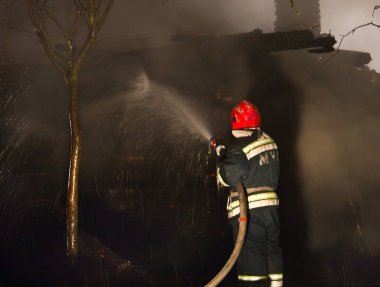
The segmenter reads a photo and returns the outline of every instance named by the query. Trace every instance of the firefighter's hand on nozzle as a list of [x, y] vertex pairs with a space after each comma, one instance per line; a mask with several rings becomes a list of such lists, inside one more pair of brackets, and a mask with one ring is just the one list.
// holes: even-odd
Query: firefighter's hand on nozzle
[[225, 149], [225, 146], [223, 145], [219, 145], [214, 149], [216, 150], [216, 154], [220, 157], [222, 156]]

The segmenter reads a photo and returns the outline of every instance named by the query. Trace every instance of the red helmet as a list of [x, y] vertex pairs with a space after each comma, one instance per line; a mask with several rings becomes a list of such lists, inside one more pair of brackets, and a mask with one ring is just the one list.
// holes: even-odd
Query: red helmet
[[233, 131], [234, 130], [235, 130], [247, 128], [253, 128], [258, 127], [260, 126], [261, 118], [260, 114], [256, 106], [251, 103], [247, 101], [241, 101], [240, 103], [233, 108], [230, 114], [230, 118]]

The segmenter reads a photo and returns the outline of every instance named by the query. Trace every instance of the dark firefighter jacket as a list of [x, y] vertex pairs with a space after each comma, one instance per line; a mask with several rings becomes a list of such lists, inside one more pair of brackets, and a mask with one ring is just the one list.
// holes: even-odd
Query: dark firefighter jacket
[[[237, 137], [226, 150], [220, 164], [217, 177], [220, 185], [234, 187], [237, 182], [241, 180], [247, 192], [249, 209], [267, 206], [279, 205], [279, 200], [276, 193], [278, 184], [279, 170], [279, 159], [277, 146], [273, 139], [268, 135], [257, 130], [250, 136]], [[238, 195], [232, 192], [227, 205], [228, 215], [229, 218], [236, 217], [240, 212]]]

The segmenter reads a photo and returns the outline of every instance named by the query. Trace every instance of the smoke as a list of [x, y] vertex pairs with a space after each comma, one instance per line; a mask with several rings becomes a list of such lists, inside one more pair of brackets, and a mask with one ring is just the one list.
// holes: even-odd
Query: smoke
[[[127, 1], [120, 1], [116, 3], [105, 29], [104, 35], [115, 37], [137, 37], [146, 36], [151, 37], [160, 36], [167, 36], [179, 31], [190, 31], [207, 34], [227, 34], [232, 33], [247, 32], [259, 27], [265, 31], [273, 30], [274, 4], [269, 1], [258, 0], [252, 1], [247, 0], [239, 1], [217, 0], [203, 1], [199, 0], [187, 1], [168, 1], [131, 0]], [[123, 18], [123, 24], [119, 21]]]
[[362, 253], [376, 255], [380, 247], [375, 238], [380, 237], [376, 221], [380, 215], [377, 208], [379, 203], [378, 190], [379, 185], [377, 171], [380, 161], [380, 156], [377, 151], [380, 143], [380, 136], [376, 131], [380, 123], [378, 112], [380, 101], [378, 95], [379, 74], [376, 81], [371, 81], [373, 74], [366, 69], [360, 70], [349, 66], [343, 61], [336, 61], [332, 63], [322, 64], [322, 61], [308, 62], [314, 70], [306, 75], [300, 73], [298, 62], [293, 56], [285, 56], [285, 66], [292, 64], [294, 69], [287, 71], [301, 91], [302, 101], [297, 149], [302, 195], [306, 206], [310, 245], [315, 251], [334, 249], [338, 245], [343, 243], [350, 248], [357, 249]]
[[[256, 0], [211, 0], [207, 1], [195, 0], [190, 1], [170, 0], [166, 1], [158, 0], [129, 0], [116, 2], [98, 38], [96, 46], [102, 49], [108, 49], [121, 51], [169, 44], [169, 36], [178, 31], [190, 31], [195, 33], [215, 35], [248, 32], [258, 27], [265, 32], [273, 32], [275, 20], [276, 22], [274, 1]], [[339, 39], [341, 34], [345, 34], [358, 25], [372, 21], [379, 23], [379, 10], [372, 19], [373, 8], [380, 3], [375, 0], [361, 2], [350, 0], [329, 1], [320, 0], [321, 33], [331, 33]], [[26, 1], [16, 1], [13, 5], [14, 10], [11, 25], [25, 31], [12, 30], [7, 49], [12, 58], [18, 63], [25, 63], [46, 61], [42, 48], [34, 35], [27, 11]], [[345, 39], [341, 48], [349, 50], [367, 51], [371, 53], [373, 60], [369, 66], [379, 71], [380, 61], [378, 54], [380, 47], [378, 28], [368, 27], [360, 30]], [[65, 15], [61, 20], [67, 25], [70, 12], [67, 2], [62, 8], [56, 9]], [[311, 12], [306, 9], [301, 1], [294, 1], [302, 16]], [[4, 3], [0, 10], [1, 19], [6, 19], [10, 11]], [[292, 24], [297, 17], [295, 11], [292, 13], [289, 0], [289, 16], [295, 18], [290, 20]], [[309, 26], [317, 23], [309, 23], [308, 19], [303, 19]], [[302, 29], [302, 24], [293, 29]], [[26, 42], [29, 49], [24, 49]]]

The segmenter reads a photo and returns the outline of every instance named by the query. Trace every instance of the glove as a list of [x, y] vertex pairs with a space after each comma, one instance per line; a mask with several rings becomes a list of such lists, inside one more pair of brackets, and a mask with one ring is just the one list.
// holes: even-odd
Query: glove
[[224, 154], [225, 148], [225, 146], [223, 145], [218, 145], [216, 148], [216, 154], [220, 157]]

